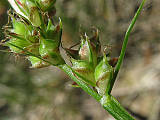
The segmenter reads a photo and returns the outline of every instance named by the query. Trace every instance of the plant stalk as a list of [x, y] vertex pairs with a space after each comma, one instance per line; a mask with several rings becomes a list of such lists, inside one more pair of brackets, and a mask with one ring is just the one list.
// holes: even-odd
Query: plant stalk
[[110, 95], [105, 95], [107, 96], [103, 96], [102, 100], [101, 98], [101, 103], [104, 109], [108, 111], [116, 120], [136, 120], [120, 105], [120, 104], [114, 97]]
[[130, 34], [134, 26], [137, 19], [141, 12], [143, 7], [146, 0], [143, 0], [138, 9], [128, 28], [126, 32], [122, 47], [120, 55], [117, 63], [115, 68], [113, 77], [109, 82], [107, 87], [106, 94], [111, 94], [112, 89], [118, 74], [122, 63], [124, 58], [127, 45]]

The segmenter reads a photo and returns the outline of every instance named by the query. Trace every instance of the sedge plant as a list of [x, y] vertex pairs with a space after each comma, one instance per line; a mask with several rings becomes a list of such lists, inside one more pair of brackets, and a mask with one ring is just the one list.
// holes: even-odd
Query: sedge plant
[[[9, 10], [8, 13], [9, 19], [9, 23], [4, 27], [6, 38], [7, 39], [0, 44], [8, 47], [12, 53], [25, 55], [30, 62], [32, 68], [39, 68], [46, 67], [51, 65], [56, 66], [66, 73], [76, 84], [76, 85], [82, 89], [100, 103], [104, 109], [108, 111], [115, 119], [120, 120], [135, 120], [120, 104], [112, 95], [111, 92], [113, 87], [122, 63], [124, 58], [129, 36], [138, 17], [139, 16], [145, 2], [145, 0], [143, 0], [138, 9], [129, 26], [125, 35], [120, 55], [115, 65], [109, 55], [101, 52], [101, 45], [99, 41], [99, 34], [97, 28], [93, 32], [93, 36], [88, 38], [87, 34], [81, 35], [81, 42], [78, 50], [70, 48], [64, 48], [61, 43], [61, 39], [62, 35], [63, 27], [61, 19], [59, 17], [59, 22], [55, 25], [53, 16], [55, 15], [55, 4], [56, 0], [8, 0], [12, 6], [14, 10]], [[71, 65], [67, 64], [64, 58], [62, 53], [60, 52], [60, 48], [63, 48], [69, 57]]]

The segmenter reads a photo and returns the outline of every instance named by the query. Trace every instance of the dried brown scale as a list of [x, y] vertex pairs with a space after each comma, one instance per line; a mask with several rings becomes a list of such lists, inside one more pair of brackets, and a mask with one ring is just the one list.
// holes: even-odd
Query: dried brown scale
[[55, 16], [56, 12], [56, 9], [52, 10], [48, 12], [48, 17], [51, 18], [54, 16]]
[[[25, 54], [25, 51], [22, 51], [19, 53], [23, 54]], [[18, 53], [14, 53], [17, 54], [18, 54]]]
[[73, 82], [72, 85], [79, 85], [75, 82]]
[[57, 25], [56, 30], [57, 34], [60, 30], [60, 26], [58, 25]]
[[105, 81], [105, 79], [109, 76], [108, 72], [107, 74], [103, 74], [96, 83], [96, 86], [99, 87], [99, 82]]
[[72, 55], [74, 55], [78, 54], [78, 50], [74, 50], [69, 48], [64, 48], [66, 52], [67, 52]]
[[18, 34], [10, 32], [9, 31], [8, 35], [13, 35], [18, 36]]
[[79, 68], [78, 70], [77, 68], [75, 69], [74, 70], [79, 73], [84, 73], [82, 74], [86, 73], [85, 74], [93, 72], [93, 71], [83, 68]]
[[86, 45], [82, 47], [84, 48], [82, 49], [81, 49], [79, 54], [80, 54], [81, 59], [86, 59], [86, 56], [89, 54], [86, 52], [89, 52], [85, 50], [88, 49]]
[[77, 43], [69, 47], [69, 49], [71, 49], [81, 44], [80, 43], [80, 42]]
[[108, 77], [109, 73], [105, 74], [103, 74], [99, 79], [98, 81], [103, 81], [107, 78], [105, 77]]
[[49, 57], [49, 55], [46, 55], [41, 58], [45, 59], [48, 59]]
[[31, 50], [27, 50], [32, 53], [33, 52], [32, 48]]
[[109, 62], [109, 64], [113, 67], [115, 67], [116, 63], [117, 65], [118, 57], [114, 57], [116, 58], [112, 58]]
[[33, 34], [34, 36], [38, 35], [38, 32], [35, 30], [33, 30]]

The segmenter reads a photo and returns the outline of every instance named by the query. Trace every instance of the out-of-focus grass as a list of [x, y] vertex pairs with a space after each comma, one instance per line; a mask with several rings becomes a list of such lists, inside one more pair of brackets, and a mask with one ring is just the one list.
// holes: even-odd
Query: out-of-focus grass
[[[54, 67], [52, 67], [41, 69], [29, 69], [29, 63], [22, 57], [18, 57], [12, 54], [0, 52], [0, 119], [5, 120], [80, 120], [103, 120], [114, 119], [105, 112], [99, 104], [79, 89], [68, 85], [72, 83], [70, 79], [59, 70]], [[138, 115], [140, 120], [158, 120], [158, 115], [159, 107], [159, 90], [157, 87], [160, 83], [159, 81], [160, 77], [159, 71], [160, 67], [158, 64], [160, 53], [160, 13], [159, 0], [153, 0], [155, 1], [148, 0], [140, 17], [137, 22], [135, 27], [130, 37], [124, 64], [120, 74], [119, 79], [114, 89], [113, 93], [128, 110]], [[112, 45], [112, 56], [118, 56], [120, 51], [123, 38], [126, 30], [140, 2], [137, 0], [66, 0], [58, 0], [56, 4], [57, 12], [56, 16], [62, 19], [64, 28], [63, 33], [63, 44], [66, 48], [78, 42], [79, 42], [79, 36], [80, 32], [86, 32], [91, 35], [91, 27], [97, 27], [100, 31], [100, 40], [104, 46]], [[7, 23], [7, 15], [6, 13], [9, 8], [7, 1], [0, 1], [0, 28]], [[0, 38], [4, 40], [4, 36], [2, 33], [2, 29], [0, 29]]]

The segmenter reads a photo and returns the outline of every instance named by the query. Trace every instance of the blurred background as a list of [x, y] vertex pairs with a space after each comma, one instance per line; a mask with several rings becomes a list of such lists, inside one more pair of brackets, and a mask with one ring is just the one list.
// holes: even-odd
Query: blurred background
[[[97, 102], [80, 89], [71, 87], [72, 81], [65, 74], [55, 67], [51, 67], [40, 69], [29, 69], [29, 62], [22, 57], [8, 53], [0, 52], [0, 120], [114, 120]], [[130, 36], [126, 54], [124, 62], [116, 83], [112, 93], [129, 112], [137, 118], [137, 120], [160, 120], [160, 41], [160, 0], [147, 0], [143, 10]], [[112, 56], [117, 57], [120, 52], [125, 32], [138, 7], [140, 4], [141, 0], [57, 0], [56, 6], [57, 10], [56, 16], [61, 17], [63, 24], [63, 44], [65, 47], [69, 47], [79, 42], [80, 38], [79, 35], [81, 31], [84, 32], [90, 33], [92, 27], [98, 28], [100, 32], [100, 41], [105, 49], [105, 46], [111, 46]], [[11, 8], [6, 0], [0, 0], [0, 40], [4, 39], [4, 35], [1, 27], [7, 23], [7, 10]], [[0, 49], [4, 49], [1, 46]]]

